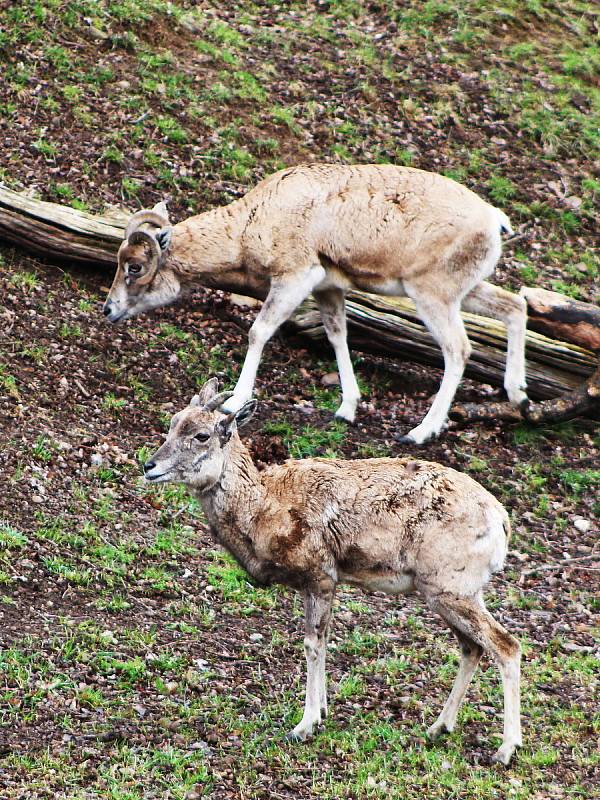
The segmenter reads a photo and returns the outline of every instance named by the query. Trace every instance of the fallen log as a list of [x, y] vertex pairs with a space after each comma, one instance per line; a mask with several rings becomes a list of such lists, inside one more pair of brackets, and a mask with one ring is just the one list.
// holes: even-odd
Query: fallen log
[[[349, 292], [347, 299], [348, 337], [352, 348], [366, 353], [396, 357], [438, 367], [443, 366], [443, 358], [439, 347], [419, 318], [411, 301], [406, 298], [385, 298], [361, 292]], [[534, 331], [528, 331], [526, 345], [528, 390], [531, 397], [542, 399], [556, 397], [577, 387], [597, 367], [597, 359], [593, 353], [575, 344], [553, 340]], [[464, 312], [462, 316], [473, 348], [466, 370], [466, 375], [502, 387], [506, 347], [506, 331], [504, 325], [495, 320]], [[287, 325], [295, 333], [300, 333], [319, 343], [327, 341], [314, 300], [307, 300]]]
[[[598, 369], [598, 359], [593, 350], [600, 327], [600, 308], [543, 290], [528, 288], [521, 291], [529, 306], [530, 317], [527, 338], [527, 376], [530, 396], [535, 399], [552, 399], [574, 390], [594, 394], [594, 378], [589, 392], [584, 381]], [[117, 210], [98, 216], [60, 205], [46, 202], [0, 187], [0, 238], [46, 257], [112, 269], [128, 216], [128, 212]], [[411, 301], [404, 298], [386, 298], [355, 291], [348, 295], [348, 325], [350, 345], [359, 351], [442, 367], [441, 351], [417, 316]], [[503, 381], [506, 342], [505, 327], [495, 320], [465, 313], [464, 318], [473, 351], [465, 374], [500, 387]], [[310, 299], [296, 312], [288, 325], [295, 332], [319, 344], [325, 342], [325, 334], [314, 302]], [[253, 295], [251, 287], [236, 287], [236, 291]]]
[[556, 423], [582, 416], [598, 416], [600, 412], [600, 366], [583, 384], [574, 390], [555, 398], [536, 403], [531, 403], [523, 410], [523, 414], [506, 402], [457, 404], [450, 410], [449, 417], [454, 421], [464, 423], [495, 420], [518, 422], [524, 418], [528, 422], [537, 425], [544, 423]]

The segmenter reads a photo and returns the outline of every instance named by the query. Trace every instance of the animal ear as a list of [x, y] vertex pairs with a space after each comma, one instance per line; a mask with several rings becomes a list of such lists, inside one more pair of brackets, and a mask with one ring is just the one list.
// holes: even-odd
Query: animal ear
[[206, 382], [202, 387], [199, 393], [192, 398], [190, 405], [203, 407], [217, 394], [218, 388], [218, 379], [214, 377]]
[[152, 211], [161, 216], [168, 222], [169, 221], [169, 217], [166, 203], [165, 201], [161, 201], [153, 207]]
[[155, 234], [157, 241], [162, 252], [165, 252], [169, 247], [171, 243], [172, 237], [172, 230], [171, 226], [164, 227]]
[[225, 442], [228, 441], [236, 427], [240, 428], [247, 424], [254, 414], [258, 404], [257, 400], [253, 399], [248, 401], [236, 412], [232, 412], [226, 416], [217, 423], [217, 430], [220, 436]]
[[235, 420], [238, 428], [242, 427], [248, 423], [253, 416], [256, 410], [258, 404], [257, 400], [253, 399], [246, 402], [235, 414]]

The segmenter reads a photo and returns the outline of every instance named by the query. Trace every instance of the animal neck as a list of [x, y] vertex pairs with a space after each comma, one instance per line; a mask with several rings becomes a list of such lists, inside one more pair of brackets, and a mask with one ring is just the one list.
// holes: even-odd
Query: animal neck
[[170, 257], [182, 278], [194, 282], [202, 276], [238, 268], [241, 262], [240, 240], [245, 216], [243, 207], [238, 207], [239, 201], [224, 207], [218, 207], [187, 219], [174, 226]]
[[199, 494], [200, 501], [214, 536], [238, 561], [257, 580], [262, 580], [262, 564], [255, 551], [256, 520], [265, 506], [266, 490], [248, 451], [235, 431], [227, 446], [225, 466], [220, 478], [211, 488]]
[[167, 257], [169, 267], [175, 272], [183, 289], [189, 289], [196, 285], [232, 291], [264, 299], [268, 292], [268, 283], [259, 277], [250, 275], [243, 265], [242, 240], [249, 213], [245, 197], [226, 206], [216, 208], [178, 223], [173, 229], [173, 241]]

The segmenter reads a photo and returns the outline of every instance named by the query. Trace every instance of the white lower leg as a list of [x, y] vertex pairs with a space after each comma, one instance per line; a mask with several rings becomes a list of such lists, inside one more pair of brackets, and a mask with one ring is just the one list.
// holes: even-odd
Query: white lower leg
[[504, 720], [503, 741], [501, 746], [494, 756], [494, 760], [507, 765], [512, 757], [516, 747], [522, 745], [522, 739], [520, 709], [520, 650], [514, 657], [508, 658], [498, 665], [501, 673], [504, 693]]
[[319, 700], [321, 719], [325, 719], [328, 713], [327, 694], [326, 669], [326, 643], [320, 648], [319, 667]]
[[265, 345], [280, 326], [306, 298], [325, 275], [325, 270], [319, 265], [297, 273], [292, 283], [290, 280], [273, 282], [268, 295], [249, 333], [249, 345], [244, 364], [233, 395], [222, 407], [223, 411], [230, 413], [237, 410], [251, 398], [258, 368]]
[[526, 391], [525, 347], [527, 318], [527, 305], [524, 298], [484, 281], [473, 289], [463, 301], [463, 308], [471, 312], [493, 317], [503, 322], [507, 329], [507, 350], [504, 386], [510, 401], [514, 406], [518, 406], [527, 398]]
[[312, 735], [314, 727], [320, 723], [321, 719], [320, 704], [321, 696], [321, 676], [320, 663], [321, 659], [320, 646], [316, 636], [310, 636], [305, 638], [304, 644], [307, 667], [307, 677], [304, 713], [301, 720], [290, 733], [290, 738], [304, 740]]
[[347, 341], [347, 331], [344, 293], [340, 290], [334, 289], [320, 292], [315, 292], [315, 296], [327, 336], [334, 350], [338, 366], [342, 393], [342, 402], [335, 415], [350, 422], [354, 421], [356, 407], [360, 398], [360, 391], [354, 373]]
[[514, 406], [518, 406], [527, 399], [526, 390], [525, 357], [526, 322], [526, 311], [522, 313], [516, 313], [507, 320], [507, 353], [504, 386], [510, 401]]
[[415, 302], [419, 315], [441, 348], [444, 356], [444, 375], [438, 392], [426, 416], [418, 426], [409, 432], [406, 438], [420, 445], [430, 438], [439, 434], [446, 421], [449, 409], [464, 371], [465, 364], [470, 354], [471, 347], [465, 331], [458, 303], [451, 306], [445, 305], [438, 300], [434, 302], [429, 298], [424, 298], [413, 291], [409, 294]]
[[429, 737], [433, 739], [445, 731], [450, 732], [454, 729], [458, 713], [468, 687], [481, 657], [481, 650], [474, 648], [467, 652], [462, 650], [459, 670], [450, 694], [437, 720], [427, 731]]
[[339, 371], [342, 394], [342, 403], [336, 412], [336, 416], [344, 419], [350, 422], [354, 421], [356, 409], [360, 396], [360, 391], [355, 376], [345, 335], [342, 341], [341, 337], [332, 343], [334, 348]]
[[408, 435], [415, 443], [420, 444], [430, 438], [439, 434], [446, 420], [449, 409], [463, 374], [466, 358], [461, 355], [457, 359], [454, 354], [445, 358], [445, 370], [440, 388], [428, 412], [422, 422], [416, 427], [410, 431]]
[[249, 332], [249, 345], [245, 360], [232, 397], [223, 404], [222, 410], [227, 413], [238, 411], [252, 396], [256, 375], [264, 347], [270, 336], [261, 326], [257, 325], [258, 319]]

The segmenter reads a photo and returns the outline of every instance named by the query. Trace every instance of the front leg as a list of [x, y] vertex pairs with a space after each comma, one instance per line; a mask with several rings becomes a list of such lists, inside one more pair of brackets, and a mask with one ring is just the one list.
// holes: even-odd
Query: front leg
[[227, 413], [238, 411], [252, 396], [257, 372], [265, 345], [281, 325], [308, 296], [316, 285], [325, 278], [325, 269], [320, 265], [300, 270], [273, 281], [268, 295], [249, 332], [249, 345], [244, 364], [233, 394], [221, 408]]
[[288, 735], [288, 739], [304, 741], [312, 735], [314, 728], [320, 724], [327, 710], [325, 679], [325, 658], [328, 630], [335, 587], [333, 580], [324, 577], [318, 584], [310, 587], [305, 593], [305, 635], [304, 646], [307, 665], [307, 677], [304, 713], [302, 719]]

